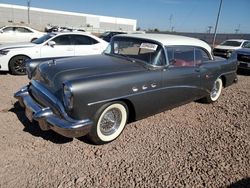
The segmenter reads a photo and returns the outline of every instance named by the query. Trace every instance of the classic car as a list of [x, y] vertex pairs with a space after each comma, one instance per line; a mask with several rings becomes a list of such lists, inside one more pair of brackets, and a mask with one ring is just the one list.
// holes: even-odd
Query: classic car
[[225, 58], [229, 58], [234, 50], [237, 50], [243, 48], [250, 43], [250, 41], [249, 40], [237, 39], [229, 39], [231, 40], [227, 40], [223, 42], [219, 45], [218, 45], [213, 49], [213, 53], [215, 56], [219, 56]]
[[41, 58], [56, 57], [80, 56], [85, 55], [91, 55], [100, 54], [107, 48], [108, 44], [107, 42], [93, 35], [87, 33], [81, 32], [67, 32], [63, 33], [50, 33], [29, 43], [20, 43], [5, 45], [0, 45], [0, 71], [9, 71], [13, 74], [22, 75], [26, 73], [26, 66], [25, 61], [29, 59]]
[[212, 57], [210, 45], [200, 40], [181, 36], [158, 34], [130, 34], [128, 35], [118, 35], [113, 38], [110, 44], [103, 54], [94, 56], [75, 57], [64, 59], [53, 59], [38, 63], [30, 61], [27, 70], [31, 82], [16, 92], [14, 96], [18, 99], [21, 106], [25, 108], [26, 117], [31, 121], [37, 121], [42, 130], [52, 130], [66, 137], [79, 137], [87, 135], [94, 144], [103, 144], [114, 140], [120, 135], [126, 124], [195, 100], [201, 99], [209, 103], [217, 101], [224, 87], [229, 86], [237, 81], [237, 61], [234, 54], [230, 59], [216, 58]]
[[12, 43], [21, 42], [29, 42], [41, 37], [46, 34], [46, 33], [38, 31], [32, 28], [25, 26], [5, 26], [1, 28], [0, 29], [0, 44]]
[[241, 69], [250, 70], [250, 42], [249, 44], [244, 47], [244, 48], [237, 50], [236, 51], [238, 62], [238, 69]]

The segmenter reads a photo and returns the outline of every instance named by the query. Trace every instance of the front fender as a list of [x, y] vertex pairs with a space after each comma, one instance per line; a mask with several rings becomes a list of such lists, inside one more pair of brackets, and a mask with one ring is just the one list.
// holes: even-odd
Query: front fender
[[[140, 93], [144, 89], [142, 89], [144, 85], [148, 85], [153, 82], [157, 82], [159, 88], [161, 83], [161, 73], [154, 71], [146, 71], [117, 74], [105, 75], [77, 80], [71, 81], [70, 82], [72, 86], [72, 90], [74, 99], [74, 108], [71, 114], [71, 116], [78, 119], [82, 119], [88, 117], [93, 117], [98, 109], [105, 104], [112, 101], [128, 99], [132, 96]], [[147, 92], [148, 91], [154, 88], [148, 88]], [[138, 90], [134, 89], [137, 88]]]

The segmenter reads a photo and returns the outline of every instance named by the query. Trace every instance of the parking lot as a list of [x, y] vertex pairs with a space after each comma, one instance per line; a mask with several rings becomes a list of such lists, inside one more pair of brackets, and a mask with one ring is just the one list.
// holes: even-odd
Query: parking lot
[[47, 132], [41, 131], [36, 125], [29, 123], [23, 111], [12, 96], [15, 91], [28, 82], [26, 76], [16, 76], [0, 73], [0, 118], [1, 122], [0, 141], [0, 187], [112, 187], [216, 187], [224, 187], [228, 186], [237, 187], [250, 186], [250, 105], [249, 101], [250, 93], [250, 76], [246, 74], [239, 74], [239, 82], [224, 90], [222, 95], [218, 102], [208, 105], [195, 102], [176, 108], [128, 125], [121, 136], [112, 143], [100, 146], [91, 145], [85, 138], [75, 139], [67, 139], [51, 131]]

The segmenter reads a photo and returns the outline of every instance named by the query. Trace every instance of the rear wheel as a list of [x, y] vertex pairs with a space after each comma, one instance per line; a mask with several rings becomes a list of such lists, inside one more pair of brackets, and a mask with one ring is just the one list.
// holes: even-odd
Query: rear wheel
[[213, 87], [209, 95], [205, 98], [205, 102], [210, 103], [217, 101], [221, 94], [222, 89], [223, 87], [223, 83], [221, 78], [217, 78], [214, 83]]
[[25, 75], [26, 73], [26, 66], [25, 61], [31, 58], [29, 58], [29, 57], [21, 55], [19, 55], [14, 57], [10, 60], [9, 65], [9, 67], [12, 74], [19, 75]]
[[104, 144], [112, 141], [116, 139], [122, 132], [123, 131], [127, 121], [128, 114], [127, 105], [122, 102], [116, 102], [114, 103], [110, 103], [102, 107], [97, 114], [95, 120], [95, 124], [92, 129], [88, 136], [91, 141], [96, 144]]

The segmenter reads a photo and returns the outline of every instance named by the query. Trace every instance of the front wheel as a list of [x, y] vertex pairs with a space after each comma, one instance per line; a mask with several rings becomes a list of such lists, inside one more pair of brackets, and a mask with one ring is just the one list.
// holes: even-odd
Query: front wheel
[[26, 66], [25, 61], [31, 58], [29, 58], [29, 57], [21, 55], [19, 55], [14, 57], [10, 60], [9, 64], [10, 72], [15, 75], [25, 75], [26, 73]]
[[103, 106], [99, 111], [95, 120], [95, 124], [92, 129], [88, 136], [91, 141], [96, 144], [104, 144], [112, 141], [116, 139], [122, 132], [123, 131], [127, 121], [128, 113], [127, 107], [125, 103], [121, 102], [114, 102], [116, 103], [111, 103]]
[[214, 83], [213, 87], [209, 95], [205, 98], [205, 102], [210, 103], [217, 101], [221, 94], [223, 86], [223, 83], [221, 78], [217, 78]]

